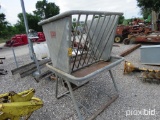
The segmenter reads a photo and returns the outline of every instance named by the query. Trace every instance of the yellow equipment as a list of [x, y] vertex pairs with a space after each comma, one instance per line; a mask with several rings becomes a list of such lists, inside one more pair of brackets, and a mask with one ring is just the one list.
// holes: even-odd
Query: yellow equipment
[[125, 61], [124, 68], [124, 74], [128, 74], [135, 71], [136, 72], [142, 72], [141, 77], [143, 81], [144, 79], [144, 81], [148, 79], [149, 81], [149, 79], [153, 81], [153, 80], [157, 79], [155, 80], [160, 80], [160, 70], [156, 70], [141, 68], [135, 67], [133, 64], [127, 61]]
[[145, 71], [150, 72], [152, 72], [153, 71], [157, 73], [158, 71], [159, 73], [159, 70], [155, 70], [142, 68], [135, 67], [131, 62], [125, 61], [124, 68], [124, 74], [128, 74], [135, 71], [136, 72], [147, 72]]
[[34, 111], [42, 107], [43, 105], [43, 103], [41, 99], [34, 97], [33, 96], [35, 92], [35, 90], [34, 89], [30, 89], [19, 93], [15, 93], [14, 91], [8, 93], [2, 94], [0, 96], [0, 120], [20, 120], [22, 118], [26, 120], [29, 118]]

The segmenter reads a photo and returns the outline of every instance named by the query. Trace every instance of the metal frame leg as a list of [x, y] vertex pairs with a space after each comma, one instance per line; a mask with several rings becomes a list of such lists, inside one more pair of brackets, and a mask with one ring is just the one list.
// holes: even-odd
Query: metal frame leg
[[[107, 103], [103, 104], [97, 111], [93, 113], [94, 114], [87, 119], [88, 120], [94, 120], [100, 113], [104, 111], [105, 107], [106, 108], [112, 103], [120, 96], [118, 95], [112, 97], [111, 98], [108, 102], [107, 100]], [[115, 79], [114, 78], [111, 70], [109, 70], [110, 75], [114, 85], [115, 89], [117, 92], [118, 94], [118, 89], [116, 83], [115, 84]], [[109, 97], [108, 94], [107, 96]]]
[[[56, 81], [56, 87], [55, 96], [57, 99], [61, 99], [60, 98], [65, 96], [66, 95], [70, 93], [70, 91], [68, 89], [66, 92], [62, 93], [59, 95], [58, 94], [58, 84], [59, 82], [57, 81], [61, 80], [61, 78], [57, 76], [56, 75], [57, 80]], [[88, 82], [84, 84], [76, 87], [72, 89], [73, 91], [83, 86], [88, 83]]]
[[14, 58], [16, 65], [17, 69], [18, 68], [18, 64], [15, 53], [14, 48], [12, 46], [12, 50]]
[[59, 80], [58, 76], [56, 76], [57, 80], [56, 78], [56, 87], [55, 96], [58, 100], [58, 80]]
[[57, 76], [56, 75], [57, 80], [56, 81], [56, 87], [55, 96], [58, 100], [59, 99], [69, 93], [69, 91], [65, 92], [58, 96], [58, 84], [60, 79], [61, 81], [61, 78]]
[[[58, 95], [58, 85], [59, 81], [61, 78], [57, 76], [55, 77], [57, 77], [56, 84], [56, 91], [55, 95], [57, 99], [58, 99], [66, 95], [70, 97], [71, 97], [72, 100], [74, 104], [75, 109], [78, 115], [79, 120], [84, 120], [83, 116], [81, 115], [80, 110], [78, 103], [75, 99], [73, 92], [74, 88], [73, 90], [69, 81], [65, 80], [69, 89], [70, 90], [66, 92], [59, 96]], [[102, 112], [103, 112], [103, 110], [116, 100], [118, 97], [118, 95], [117, 95], [113, 97], [111, 97], [111, 100], [106, 103], [101, 107], [100, 106], [99, 110], [94, 113], [93, 114], [88, 120], [92, 120]], [[115, 89], [117, 92], [118, 94], [118, 89], [116, 83], [115, 84], [115, 80], [114, 78], [111, 70], [109, 70], [109, 73], [113, 82], [113, 86], [114, 84]], [[71, 93], [70, 94], [70, 95], [67, 94]], [[109, 96], [107, 95], [109, 98], [110, 98]], [[80, 105], [81, 107], [81, 104]]]
[[66, 81], [66, 82], [68, 86], [71, 97], [72, 101], [73, 99], [74, 106], [77, 112], [79, 120], [83, 120], [82, 116], [80, 112], [80, 110], [74, 97], [72, 88], [70, 82]]
[[[60, 78], [58, 76], [56, 81], [56, 91], [55, 91], [55, 96], [58, 99], [62, 97], [65, 96], [65, 95], [71, 98], [72, 99], [71, 95], [69, 95], [70, 91], [68, 91], [60, 95], [60, 96], [58, 96], [58, 82]], [[77, 103], [77, 106], [79, 105], [79, 106], [82, 106], [86, 111], [88, 114], [92, 114], [88, 111], [88, 109], [80, 103], [78, 102], [76, 102]], [[74, 89], [74, 90], [82, 86], [80, 86], [76, 88], [72, 89], [72, 94]], [[68, 84], [67, 85], [68, 86]], [[70, 83], [69, 83], [70, 84]], [[71, 85], [70, 86], [71, 86]], [[72, 88], [72, 87], [71, 87]]]
[[112, 79], [114, 86], [117, 92], [118, 92], [118, 90], [117, 86], [115, 82], [115, 79], [114, 78], [111, 70], [109, 70], [110, 75]]

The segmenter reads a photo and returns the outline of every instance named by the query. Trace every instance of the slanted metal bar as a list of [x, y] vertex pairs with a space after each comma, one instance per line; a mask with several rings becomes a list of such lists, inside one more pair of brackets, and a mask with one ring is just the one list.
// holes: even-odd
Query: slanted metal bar
[[[105, 45], [102, 52], [101, 53], [99, 59], [99, 61], [101, 57], [105, 48], [107, 45], [106, 43]], [[113, 29], [110, 35], [111, 37], [111, 35], [113, 31]], [[108, 44], [109, 39], [107, 42]]]
[[[80, 64], [82, 68], [83, 66], [83, 64], [81, 62], [81, 57], [85, 54], [83, 53], [85, 49], [85, 47], [88, 47], [86, 45], [87, 41], [86, 43], [87, 39], [84, 38], [84, 34], [86, 33], [86, 31], [85, 29], [85, 33], [83, 33], [80, 34], [82, 38], [78, 38], [80, 37], [78, 36], [77, 35], [78, 39], [82, 39], [82, 41], [77, 45], [81, 45], [81, 47], [82, 47], [80, 51], [79, 50], [77, 51], [81, 54], [77, 56], [79, 56], [79, 62], [77, 66], [78, 69]], [[84, 30], [84, 26], [87, 22], [88, 18], [88, 15], [86, 15], [86, 19], [83, 26], [83, 30]], [[84, 44], [81, 42], [84, 41]], [[80, 30], [80, 32], [81, 32], [81, 31]], [[83, 32], [83, 31], [82, 30], [82, 32]], [[84, 58], [84, 57], [83, 56], [83, 58]], [[77, 59], [76, 60], [77, 62]]]
[[[79, 40], [78, 47], [76, 53], [76, 54], [73, 65], [72, 70], [73, 72], [74, 67], [77, 57], [80, 45], [81, 45], [82, 39], [83, 34], [81, 34], [81, 36]], [[85, 19], [85, 24], [87, 20], [87, 16]], [[75, 66], [78, 68], [80, 66]], [[77, 26], [76, 26], [77, 28], [79, 27]], [[80, 16], [80, 15], [79, 14], [79, 16]]]
[[[92, 37], [91, 37], [90, 43], [91, 43], [92, 40], [93, 40], [94, 35], [96, 31], [96, 28], [97, 28], [100, 19], [100, 14], [94, 31]], [[84, 63], [86, 63], [86, 58], [87, 58], [88, 54], [92, 45], [91, 44], [89, 44], [89, 48], [87, 52], [83, 64], [84, 65]], [[95, 19], [94, 17], [93, 19]], [[88, 32], [90, 31], [90, 30]], [[95, 16], [94, 16], [95, 17]], [[90, 57], [91, 57], [91, 56]], [[88, 58], [89, 59], [89, 58]]]
[[[111, 16], [109, 16], [109, 20], [107, 21], [107, 23], [104, 29], [103, 33], [101, 37], [100, 40], [96, 49], [94, 56], [96, 55], [98, 48], [101, 42], [101, 43], [105, 32], [105, 33], [108, 26], [111, 18]], [[107, 44], [107, 42], [110, 40], [107, 40], [107, 42], [105, 44]], [[109, 34], [107, 33], [107, 35]], [[93, 62], [92, 60], [91, 62]], [[106, 19], [106, 17], [105, 18]], [[107, 31], [107, 32], [109, 32]], [[99, 59], [99, 60], [101, 60]], [[108, 16], [107, 16], [108, 17]], [[103, 51], [102, 51], [103, 52]], [[98, 55], [97, 55], [98, 56]], [[97, 57], [98, 58], [98, 57]]]
[[55, 75], [57, 79], [56, 82], [56, 87], [55, 96], [58, 100], [58, 85], [59, 77], [56, 75]]
[[16, 65], [17, 69], [18, 68], [18, 64], [15, 53], [13, 46], [12, 45], [12, 50], [14, 58]]
[[[76, 35], [74, 33], [73, 35], [73, 42], [72, 40], [73, 44], [72, 42], [72, 47], [73, 49], [74, 45]], [[78, 19], [76, 23], [76, 30], [74, 31], [77, 31], [77, 26], [79, 22], [80, 18], [80, 14], [78, 17]]]
[[[92, 114], [84, 105], [79, 102], [77, 102], [77, 104], [85, 109], [88, 114]], [[67, 96], [71, 98], [72, 97], [68, 94], [66, 94]]]
[[[111, 25], [110, 29], [111, 29], [110, 35], [108, 32], [109, 35], [107, 35], [108, 37], [107, 38], [108, 40], [104, 47], [101, 54], [100, 55], [99, 59], [100, 59], [107, 44], [110, 38], [110, 36], [111, 36], [113, 32], [116, 27], [116, 23], [115, 22], [116, 22], [115, 18], [117, 17], [115, 15], [114, 19], [114, 23], [112, 27]], [[113, 29], [111, 28], [113, 27]], [[110, 48], [110, 50], [111, 50], [111, 49]], [[108, 39], [108, 38], [109, 38], [109, 39]]]
[[[61, 82], [63, 82], [63, 79], [59, 77], [59, 76], [55, 74], [56, 79], [57, 77], [56, 81], [56, 85], [55, 96], [58, 100], [59, 99], [66, 95], [70, 93], [70, 91], [67, 91], [63, 93], [60, 95], [58, 95], [58, 84], [61, 79]], [[73, 91], [85, 85], [86, 84], [90, 83], [88, 82], [84, 84], [73, 88]]]
[[[96, 40], [92, 48], [91, 49], [92, 53], [93, 51], [93, 50], [97, 42], [97, 40], [99, 36], [102, 29], [98, 32], [98, 34]], [[102, 28], [104, 24], [105, 18], [106, 20], [106, 14], [105, 17], [103, 20], [101, 27]], [[94, 55], [95, 53], [94, 54], [90, 54], [90, 58], [89, 56], [87, 63], [87, 65], [91, 57], [91, 55]], [[100, 17], [102, 16], [98, 16]], [[99, 19], [100, 19], [101, 18], [99, 18]], [[94, 59], [94, 56], [93, 57]], [[93, 60], [93, 59], [92, 58], [92, 60]], [[92, 63], [92, 62], [91, 61], [91, 63]]]
[[[86, 41], [88, 39], [89, 33], [90, 30], [94, 20], [95, 14], [93, 14], [91, 24], [87, 34]], [[74, 66], [72, 66], [72, 73], [74, 69]], [[83, 62], [82, 67], [84, 64]], [[76, 30], [77, 32], [77, 29]], [[86, 42], [85, 41], [85, 43], [86, 43]]]
[[[76, 29], [75, 31], [77, 34], [77, 28], [79, 27], [77, 27], [80, 19], [81, 13], [80, 15], [79, 13], [78, 18], [76, 25]], [[73, 44], [72, 42], [72, 48], [74, 48], [74, 45], [76, 34], [73, 36], [73, 42], [72, 40]], [[72, 70], [74, 69], [76, 58], [73, 63]], [[77, 53], [75, 54], [77, 55]], [[77, 52], [78, 52], [78, 51], [77, 50]], [[76, 56], [76, 57], [77, 57], [78, 56]]]
[[[85, 45], [89, 43], [88, 36], [89, 38], [89, 32], [91, 29], [93, 22], [95, 18], [95, 14], [93, 14], [92, 20], [88, 30], [87, 32], [86, 39], [85, 44], [84, 42]], [[84, 65], [85, 61], [85, 60], [87, 57], [88, 51], [90, 50], [88, 50], [86, 54], [84, 59], [83, 60], [82, 67]], [[80, 57], [80, 62], [82, 58], [83, 57]], [[82, 52], [83, 54], [84, 49], [84, 47]], [[87, 26], [86, 23], [85, 26]], [[85, 29], [86, 31], [86, 28]]]
[[70, 81], [69, 83], [66, 79], [66, 82], [68, 86], [70, 93], [72, 101], [73, 99], [74, 106], [77, 112], [79, 120], [83, 120], [82, 116], [80, 112], [80, 110], [74, 97], [73, 91], [71, 86]]
[[117, 92], [118, 92], [118, 88], [115, 82], [115, 80], [111, 70], [109, 70], [110, 75], [112, 79], [114, 86]]
[[[86, 44], [87, 38], [85, 41], [84, 47], [83, 45], [82, 51], [80, 57], [80, 59], [77, 66], [78, 68], [81, 63], [81, 61], [83, 54]], [[85, 21], [84, 25], [86, 25], [88, 19], [88, 15], [86, 15]], [[83, 35], [84, 34], [81, 34], [81, 38]], [[83, 65], [82, 64], [82, 66], [83, 66]]]

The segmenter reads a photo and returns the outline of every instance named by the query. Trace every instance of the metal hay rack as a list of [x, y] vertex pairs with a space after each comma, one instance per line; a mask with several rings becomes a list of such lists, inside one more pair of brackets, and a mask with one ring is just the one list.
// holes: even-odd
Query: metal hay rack
[[79, 120], [83, 120], [84, 119], [81, 114], [76, 100], [73, 93], [73, 89], [71, 83], [77, 86], [81, 86], [89, 81], [98, 74], [103, 71], [108, 70], [112, 78], [115, 89], [118, 91], [112, 74], [111, 69], [115, 66], [119, 64], [124, 60], [120, 57], [115, 57], [111, 56], [112, 45], [113, 45], [115, 33], [119, 16], [123, 13], [110, 12], [90, 11], [79, 11], [69, 11], [55, 16], [45, 20], [39, 23], [39, 25], [42, 25], [43, 29], [47, 42], [52, 62], [52, 64], [47, 64], [47, 67], [57, 76], [56, 89], [56, 97], [58, 98], [58, 80], [64, 80], [69, 88], [69, 92], [74, 104], [74, 106], [77, 112]]

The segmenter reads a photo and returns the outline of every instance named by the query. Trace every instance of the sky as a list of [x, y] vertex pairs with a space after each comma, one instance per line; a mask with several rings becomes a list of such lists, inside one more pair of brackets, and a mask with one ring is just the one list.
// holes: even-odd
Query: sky
[[[140, 9], [137, 6], [137, 1], [135, 0], [48, 0], [48, 2], [53, 2], [58, 6], [60, 7], [60, 13], [70, 10], [87, 10], [102, 11], [119, 12], [123, 12], [126, 19], [127, 18], [141, 17], [140, 13]], [[6, 16], [6, 20], [13, 25], [14, 24], [16, 23], [18, 19], [17, 15], [22, 12], [21, 4], [20, 0], [0, 0], [1, 10], [0, 8], [0, 13], [4, 13]], [[36, 9], [35, 6], [35, 5], [38, 0], [23, 0], [25, 5], [25, 9], [27, 13], [31, 13]]]

